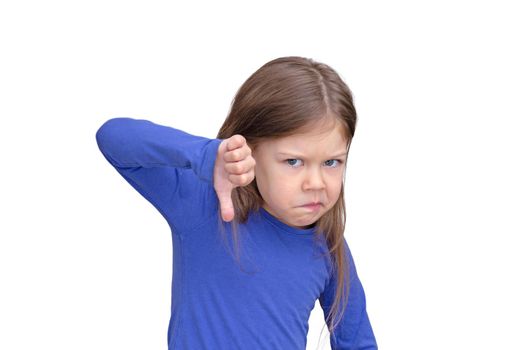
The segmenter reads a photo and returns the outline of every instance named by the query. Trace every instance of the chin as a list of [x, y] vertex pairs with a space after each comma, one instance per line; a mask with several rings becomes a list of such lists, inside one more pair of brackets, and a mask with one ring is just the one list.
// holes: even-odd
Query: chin
[[315, 225], [315, 223], [319, 220], [317, 219], [313, 220], [303, 221], [300, 223], [296, 224], [296, 226], [303, 228], [310, 228]]

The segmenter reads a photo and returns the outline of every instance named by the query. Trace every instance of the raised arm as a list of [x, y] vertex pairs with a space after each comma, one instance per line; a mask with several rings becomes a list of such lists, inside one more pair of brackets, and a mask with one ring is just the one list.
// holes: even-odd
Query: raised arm
[[[349, 258], [350, 288], [348, 303], [344, 312], [343, 317], [333, 333], [330, 334], [330, 342], [332, 350], [376, 350], [377, 346], [376, 341], [369, 319], [366, 309], [366, 300], [364, 290], [358, 276], [354, 261], [346, 240], [344, 240], [345, 250]], [[324, 291], [321, 295], [319, 301], [324, 313], [325, 321], [327, 321], [328, 313], [334, 301], [337, 283], [337, 278], [333, 275], [330, 279]]]
[[[112, 118], [103, 123], [96, 133], [96, 139], [99, 149], [111, 165], [144, 197], [159, 210], [164, 217], [168, 220], [191, 210], [192, 203], [200, 203], [210, 195], [209, 188], [213, 189], [213, 170], [218, 148], [222, 140], [196, 136], [174, 128], [157, 124], [144, 119], [122, 118]], [[207, 183], [211, 186], [199, 186], [200, 180]], [[192, 212], [195, 217], [199, 213]], [[181, 191], [181, 182], [184, 186]]]

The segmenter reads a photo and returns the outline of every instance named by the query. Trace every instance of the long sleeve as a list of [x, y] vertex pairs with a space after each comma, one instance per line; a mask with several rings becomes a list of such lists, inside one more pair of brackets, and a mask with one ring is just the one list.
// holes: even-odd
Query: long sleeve
[[[332, 350], [373, 350], [377, 349], [377, 344], [366, 309], [366, 300], [364, 290], [357, 274], [355, 264], [346, 240], [344, 241], [345, 250], [349, 258], [350, 288], [348, 303], [344, 312], [343, 317], [330, 337], [330, 342]], [[334, 300], [337, 284], [337, 278], [333, 275], [319, 299], [326, 321], [330, 309]]]
[[96, 133], [96, 139], [99, 149], [111, 165], [144, 197], [170, 222], [175, 221], [186, 224], [199, 221], [209, 208], [204, 208], [204, 202], [208, 202], [213, 188], [213, 170], [219, 144], [222, 140], [196, 136], [174, 128], [157, 124], [144, 119], [122, 118], [112, 118], [103, 123]]

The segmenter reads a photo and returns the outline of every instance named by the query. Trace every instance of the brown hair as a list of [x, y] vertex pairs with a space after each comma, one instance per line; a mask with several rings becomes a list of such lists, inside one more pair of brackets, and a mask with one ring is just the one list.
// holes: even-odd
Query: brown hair
[[[226, 139], [236, 134], [243, 135], [253, 152], [261, 141], [278, 138], [312, 130], [312, 125], [322, 125], [331, 128], [339, 122], [345, 131], [348, 152], [355, 130], [357, 119], [351, 91], [336, 71], [327, 65], [304, 57], [291, 56], [273, 59], [262, 66], [256, 71], [242, 84], [232, 102], [229, 113], [217, 135], [218, 139]], [[344, 178], [339, 197], [334, 206], [315, 223], [316, 236], [323, 235], [327, 243], [331, 273], [337, 273], [337, 283], [335, 299], [327, 316], [329, 331], [333, 332], [340, 320], [348, 302], [349, 280], [348, 260], [343, 244], [346, 215], [344, 196]], [[246, 222], [251, 211], [257, 211], [262, 205], [263, 201], [254, 179], [249, 185], [234, 188], [232, 195], [235, 215], [232, 222], [233, 226], [232, 234], [237, 258], [238, 258], [238, 224]], [[219, 221], [224, 234], [220, 213]], [[341, 311], [336, 318], [337, 309]]]

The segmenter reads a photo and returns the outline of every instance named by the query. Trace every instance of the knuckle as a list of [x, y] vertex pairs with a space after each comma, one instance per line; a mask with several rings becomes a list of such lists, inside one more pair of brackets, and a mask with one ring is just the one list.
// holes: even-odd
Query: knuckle
[[242, 155], [241, 150], [237, 149], [235, 152], [235, 158], [236, 160], [240, 160], [240, 159]]
[[242, 165], [238, 163], [237, 162], [234, 166], [234, 171], [238, 174], [240, 174], [242, 171]]
[[241, 141], [240, 135], [236, 134], [231, 137], [232, 143], [233, 146], [235, 147], [239, 147], [239, 144], [240, 146], [242, 139]]
[[228, 152], [228, 161], [236, 161], [237, 159], [237, 151], [235, 150]]
[[230, 174], [236, 174], [238, 170], [237, 169], [237, 164], [235, 163], [230, 163], [228, 164], [227, 165], [227, 169]]

